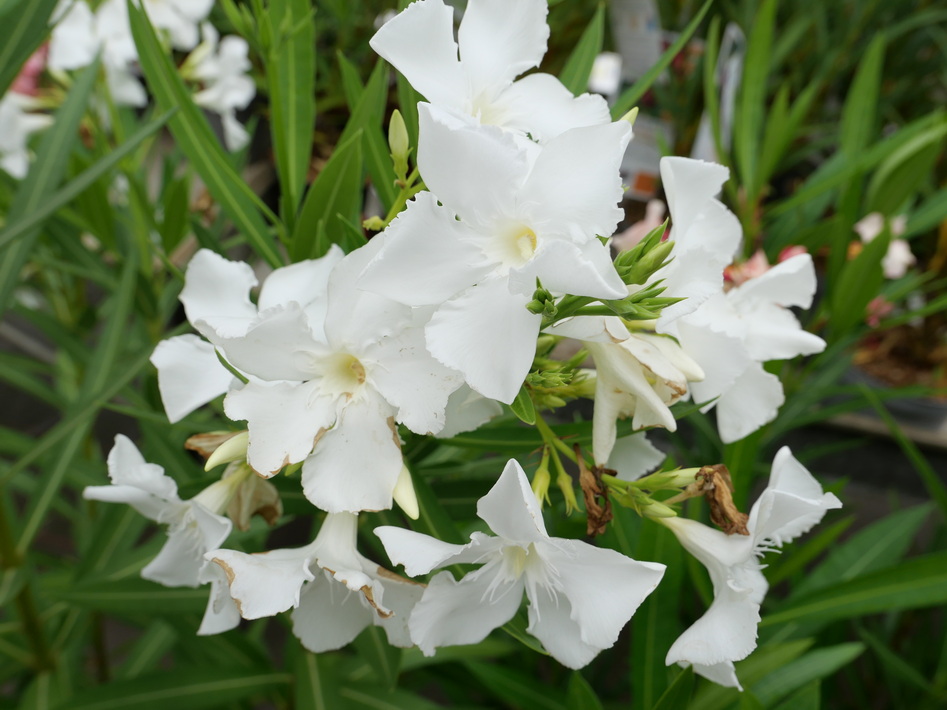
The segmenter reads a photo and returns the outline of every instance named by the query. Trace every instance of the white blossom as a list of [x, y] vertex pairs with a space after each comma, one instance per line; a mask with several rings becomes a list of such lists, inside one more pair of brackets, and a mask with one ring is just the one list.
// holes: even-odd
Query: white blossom
[[618, 165], [632, 131], [626, 121], [570, 130], [549, 141], [534, 154], [521, 150], [509, 136], [492, 127], [472, 127], [427, 104], [419, 104], [421, 131], [418, 162], [421, 174], [430, 192], [418, 195], [386, 231], [378, 253], [361, 278], [360, 286], [411, 306], [434, 306], [435, 312], [426, 328], [427, 349], [443, 364], [462, 373], [469, 386], [488, 398], [511, 403], [532, 363], [541, 318], [525, 309], [539, 281], [550, 291], [607, 299], [627, 296], [627, 290], [597, 234], [611, 234], [623, 214], [617, 206], [622, 194]]
[[10, 90], [0, 100], [0, 167], [14, 178], [21, 179], [25, 177], [29, 169], [30, 155], [28, 144], [31, 135], [52, 125], [52, 117], [44, 114], [34, 113], [30, 110], [36, 107], [36, 101], [31, 97]]
[[759, 559], [764, 554], [805, 533], [820, 521], [827, 510], [841, 508], [841, 503], [834, 494], [826, 493], [812, 476], [792, 455], [788, 447], [782, 447], [774, 458], [769, 484], [752, 507], [747, 524], [749, 535], [727, 534], [693, 520], [679, 517], [660, 519], [677, 537], [683, 546], [708, 569], [714, 589], [714, 601], [705, 614], [682, 634], [669, 649], [665, 662], [693, 665], [695, 672], [727, 687], [740, 687], [732, 663], [746, 657], [756, 646], [757, 626], [760, 620], [760, 605], [768, 587]]
[[219, 514], [224, 510], [241, 478], [234, 476], [215, 483], [190, 500], [182, 501], [178, 495], [176, 483], [157, 465], [146, 462], [137, 448], [127, 437], [118, 434], [107, 461], [111, 486], [87, 486], [82, 493], [86, 499], [127, 504], [149, 519], [167, 525], [168, 540], [155, 558], [142, 570], [141, 577], [170, 587], [183, 586], [196, 587], [201, 584], [200, 573], [205, 552], [220, 546], [232, 530], [231, 521]]
[[498, 537], [473, 532], [467, 545], [448, 544], [422, 534], [394, 527], [375, 528], [393, 562], [403, 564], [408, 575], [428, 574], [432, 569], [458, 563], [474, 563], [484, 565], [457, 582], [449, 572], [440, 572], [431, 581], [411, 615], [409, 625], [412, 640], [429, 656], [439, 646], [477, 643], [494, 629], [510, 620], [520, 606], [524, 590], [529, 600], [529, 632], [540, 640], [550, 654], [569, 668], [580, 668], [617, 641], [618, 634], [647, 595], [658, 585], [665, 568], [660, 564], [635, 561], [612, 550], [598, 548], [579, 541], [548, 537], [538, 502], [520, 465], [511, 459], [491, 491], [478, 502], [477, 512]]
[[542, 143], [571, 128], [608, 123], [610, 119], [606, 102], [599, 96], [587, 94], [576, 97], [550, 74], [534, 73], [515, 81], [517, 76], [538, 65], [545, 53], [549, 30], [546, 20], [548, 9], [546, 0], [469, 0], [455, 43], [453, 28], [453, 9], [441, 0], [419, 0], [386, 23], [370, 41], [372, 48], [397, 68], [430, 103], [464, 118], [467, 122], [499, 126]]
[[232, 550], [213, 550], [205, 556], [224, 571], [229, 582], [230, 594], [244, 619], [257, 619], [293, 609], [293, 630], [305, 647], [314, 652], [334, 650], [347, 644], [369, 625], [382, 626], [393, 645], [404, 647], [412, 645], [406, 628], [410, 611], [421, 595], [423, 586], [398, 577], [362, 556], [356, 549], [357, 516], [349, 513], [328, 514], [315, 540], [304, 548], [282, 549], [252, 555]]

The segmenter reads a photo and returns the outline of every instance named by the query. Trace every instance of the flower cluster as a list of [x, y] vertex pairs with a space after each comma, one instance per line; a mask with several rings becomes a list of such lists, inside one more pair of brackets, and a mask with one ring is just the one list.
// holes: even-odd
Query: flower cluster
[[[418, 0], [380, 29], [371, 44], [420, 91], [417, 167], [425, 189], [415, 189], [404, 210], [366, 244], [347, 254], [334, 245], [323, 256], [276, 269], [260, 284], [251, 266], [202, 249], [190, 261], [180, 299], [195, 334], [162, 341], [152, 356], [166, 413], [175, 422], [223, 394], [223, 412], [246, 430], [207, 444], [208, 468], [228, 462], [224, 477], [189, 502], [179, 500], [173, 483], [121, 438], [108, 461], [113, 486], [89, 488], [86, 497], [130, 503], [146, 516], [169, 525], [169, 543], [143, 575], [165, 584], [212, 584], [202, 634], [226, 630], [238, 622], [293, 610], [293, 629], [308, 649], [322, 651], [344, 646], [368, 625], [380, 625], [395, 646], [417, 645], [427, 655], [440, 646], [477, 642], [517, 614], [526, 591], [530, 631], [561, 664], [579, 669], [614, 642], [637, 608], [661, 581], [665, 566], [547, 533], [542, 511], [553, 465], [569, 509], [576, 507], [572, 483], [559, 454], [577, 462], [591, 531], [608, 524], [609, 496], [668, 526], [710, 570], [718, 597], [708, 613], [678, 640], [667, 657], [721, 682], [736, 684], [731, 663], [750, 653], [764, 582], [755, 559], [759, 551], [796, 537], [837, 504], [784, 449], [745, 529], [716, 531], [677, 517], [674, 509], [645, 491], [676, 489], [682, 497], [706, 494], [693, 470], [630, 480], [654, 461], [653, 451], [642, 439], [617, 439], [617, 420], [631, 416], [633, 428], [677, 427], [672, 404], [688, 397], [717, 410], [722, 437], [734, 441], [773, 417], [779, 380], [763, 371], [762, 362], [820, 351], [823, 341], [804, 332], [788, 307], [806, 305], [814, 290], [811, 259], [802, 254], [727, 292], [722, 275], [740, 243], [739, 223], [715, 196], [728, 175], [720, 165], [670, 158], [661, 164], [670, 207], [673, 241], [663, 240], [664, 224], [613, 263], [607, 242], [622, 219], [620, 162], [632, 134], [631, 120], [611, 121], [603, 98], [573, 95], [551, 75], [522, 73], [539, 65], [547, 46], [546, 0], [470, 0], [455, 43], [452, 9], [440, 0]], [[482, 565], [459, 580], [446, 569], [420, 585], [365, 559], [357, 550], [358, 514], [399, 506], [413, 519], [420, 513], [403, 447], [402, 435], [450, 435], [476, 428], [525, 396], [538, 410], [574, 396], [593, 396], [593, 469], [537, 418], [546, 446], [532, 483], [512, 459], [476, 509], [495, 537], [475, 531], [466, 545], [449, 544], [396, 526], [375, 529], [393, 563], [412, 577], [457, 564]], [[252, 555], [221, 547], [231, 529], [223, 511], [244, 522], [253, 511], [273, 510], [272, 491], [258, 486], [278, 474], [298, 475], [304, 496], [326, 515], [311, 544]], [[226, 85], [230, 50], [205, 31], [208, 93]], [[586, 350], [568, 361], [556, 360], [541, 343], [578, 340]], [[167, 26], [174, 42], [197, 38]], [[595, 371], [579, 370], [587, 352], [595, 360]], [[706, 637], [736, 623], [739, 633]]]

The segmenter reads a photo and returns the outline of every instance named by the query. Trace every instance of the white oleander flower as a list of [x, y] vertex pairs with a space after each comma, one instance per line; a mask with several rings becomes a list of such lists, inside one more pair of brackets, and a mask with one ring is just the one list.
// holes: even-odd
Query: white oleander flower
[[30, 156], [28, 144], [31, 135], [46, 128], [52, 124], [53, 120], [51, 116], [30, 112], [36, 105], [36, 101], [31, 97], [10, 90], [0, 100], [0, 167], [11, 176], [18, 179], [24, 178], [29, 170]]
[[798, 537], [820, 522], [827, 510], [841, 508], [841, 502], [832, 493], [824, 493], [822, 487], [792, 455], [788, 447], [782, 447], [774, 458], [769, 484], [753, 505], [746, 526], [750, 535], [727, 534], [696, 521], [680, 517], [660, 519], [676, 536], [683, 546], [708, 569], [714, 589], [714, 601], [704, 615], [681, 635], [670, 648], [665, 662], [693, 666], [696, 672], [723, 686], [740, 687], [733, 664], [749, 655], [756, 646], [757, 628], [760, 618], [760, 605], [768, 587], [759, 559], [766, 553]]
[[545, 53], [549, 30], [546, 20], [548, 9], [546, 0], [469, 0], [455, 43], [453, 28], [453, 9], [441, 0], [418, 0], [381, 27], [370, 43], [372, 48], [403, 74], [416, 90], [431, 103], [475, 123], [499, 126], [542, 143], [571, 128], [609, 123], [608, 106], [602, 97], [588, 94], [575, 97], [555, 76], [536, 72], [515, 81], [517, 76], [538, 65]]
[[548, 332], [581, 340], [595, 362], [596, 385], [593, 418], [593, 450], [596, 463], [602, 466], [608, 461], [617, 436], [617, 420], [632, 415], [634, 430], [657, 425], [676, 432], [676, 421], [669, 407], [688, 393], [688, 383], [698, 381], [704, 377], [701, 368], [672, 337], [646, 332], [630, 331], [619, 317], [581, 316], [554, 325]]
[[[172, 342], [153, 358], [171, 380], [161, 389], [176, 398], [184, 386], [172, 384], [177, 373], [188, 371], [187, 353], [201, 351], [209, 368], [214, 346], [249, 382], [237, 386], [221, 374], [215, 386], [187, 401], [188, 407], [223, 386], [230, 387], [223, 405], [228, 416], [236, 421], [246, 420], [249, 431], [248, 463], [258, 473], [269, 478], [288, 464], [303, 462], [302, 484], [309, 501], [329, 512], [389, 509], [403, 468], [396, 421], [419, 433], [435, 433], [443, 427], [448, 396], [462, 384], [461, 376], [435, 361], [424, 348], [424, 313], [354, 287], [375, 246], [371, 243], [342, 259], [337, 247], [324, 258], [279, 269], [265, 283], [255, 307], [247, 295], [256, 281], [249, 267], [202, 250], [189, 265], [181, 298], [190, 321], [212, 344], [210, 350], [192, 340]], [[176, 399], [176, 412], [187, 409]]]
[[449, 572], [440, 572], [431, 581], [410, 617], [411, 638], [427, 656], [440, 646], [477, 643], [512, 618], [520, 606], [524, 590], [529, 600], [529, 633], [538, 638], [549, 653], [568, 668], [582, 668], [601, 651], [612, 646], [626, 623], [663, 577], [664, 565], [632, 560], [612, 550], [598, 548], [576, 540], [549, 537], [544, 526], [540, 506], [518, 462], [511, 460], [490, 492], [478, 501], [477, 512], [498, 537], [475, 532], [467, 545], [448, 544], [422, 534], [394, 527], [377, 527], [376, 532], [393, 562], [403, 564], [408, 575], [428, 574], [432, 569], [458, 563], [472, 563], [484, 565], [457, 582]]
[[419, 104], [421, 131], [418, 164], [429, 193], [420, 193], [385, 231], [379, 250], [361, 278], [360, 286], [411, 306], [434, 306], [435, 312], [426, 328], [427, 349], [443, 364], [462, 373], [468, 385], [485, 396], [506, 403], [512, 402], [532, 364], [541, 317], [526, 310], [539, 279], [549, 291], [607, 299], [624, 298], [628, 291], [613, 266], [608, 249], [595, 236], [611, 234], [623, 214], [617, 205], [623, 195], [618, 167], [632, 130], [626, 121], [568, 131], [547, 142], [533, 154], [519, 149], [511, 137], [492, 127], [472, 127], [427, 104]]
[[183, 586], [198, 587], [202, 582], [200, 571], [204, 563], [204, 553], [221, 545], [231, 532], [231, 521], [221, 515], [243, 477], [233, 476], [216, 482], [190, 500], [181, 500], [177, 492], [177, 485], [160, 466], [146, 462], [137, 448], [126, 436], [118, 435], [107, 459], [111, 485], [86, 487], [82, 493], [85, 499], [127, 504], [149, 519], [167, 525], [168, 540], [155, 558], [140, 573], [143, 578], [171, 587]]
[[743, 438], [774, 418], [784, 400], [781, 380], [763, 369], [762, 363], [821, 352], [826, 346], [822, 339], [802, 329], [789, 307], [808, 308], [815, 292], [816, 282], [811, 255], [803, 253], [783, 261], [759, 276], [706, 300], [696, 311], [681, 318], [672, 325], [684, 350], [692, 355], [705, 373], [704, 379], [691, 385], [692, 397], [698, 402], [713, 401], [703, 409], [716, 408], [718, 430], [724, 442], [729, 443]]
[[[893, 237], [882, 261], [882, 266], [885, 277], [891, 279], [901, 278], [906, 274], [908, 269], [916, 264], [916, 258], [912, 252], [909, 244], [906, 240], [898, 238], [903, 234], [906, 228], [907, 220], [904, 214], [887, 221]], [[883, 231], [885, 224], [885, 217], [880, 213], [874, 212], [869, 214], [854, 225], [854, 229], [865, 244], [870, 243]]]
[[242, 124], [236, 118], [236, 110], [246, 108], [256, 94], [255, 83], [249, 75], [251, 64], [248, 57], [249, 45], [244, 38], [232, 35], [220, 39], [216, 29], [208, 23], [203, 23], [202, 28], [204, 40], [192, 54], [189, 60], [194, 64], [189, 76], [203, 83], [203, 87], [194, 97], [195, 103], [220, 115], [224, 133], [224, 141], [229, 151], [241, 150], [248, 142], [249, 136]]
[[[107, 81], [112, 98], [117, 104], [140, 107], [147, 103], [147, 95], [136, 74], [135, 65], [139, 58], [131, 32], [126, 0], [105, 0], [93, 11], [85, 0], [63, 0], [58, 7], [50, 40], [48, 67], [55, 72], [79, 69], [91, 64], [97, 54], [101, 53]], [[188, 52], [199, 43], [199, 23], [206, 18], [214, 4], [214, 0], [141, 0], [141, 5], [156, 28], [167, 32], [173, 48]]]
[[328, 514], [315, 540], [303, 548], [274, 550], [253, 555], [231, 550], [213, 550], [205, 556], [227, 574], [230, 595], [244, 619], [257, 619], [293, 609], [293, 631], [307, 649], [316, 652], [335, 650], [347, 644], [369, 625], [382, 626], [393, 646], [411, 647], [407, 624], [411, 609], [421, 596], [424, 586], [399, 577], [362, 556], [356, 548], [357, 516], [349, 513]]

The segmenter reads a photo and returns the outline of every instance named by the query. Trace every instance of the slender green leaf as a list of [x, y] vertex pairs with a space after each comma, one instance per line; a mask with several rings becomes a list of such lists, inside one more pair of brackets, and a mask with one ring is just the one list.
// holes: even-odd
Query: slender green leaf
[[905, 434], [894, 418], [883, 405], [877, 394], [870, 388], [861, 384], [859, 388], [863, 396], [872, 406], [888, 427], [890, 432], [913, 465], [925, 486], [931, 499], [935, 501], [939, 507], [943, 519], [947, 520], [947, 487], [914, 443]]
[[[18, 188], [10, 207], [7, 223], [14, 223], [30, 215], [41, 207], [62, 180], [67, 168], [69, 158], [78, 140], [80, 123], [85, 113], [98, 71], [99, 65], [97, 60], [79, 74], [65, 101], [55, 115], [53, 124], [42, 137], [35, 160], [29, 172]], [[4, 314], [10, 305], [13, 292], [19, 282], [20, 271], [32, 252], [38, 232], [36, 228], [20, 235], [18, 241], [3, 251], [0, 257], [0, 315]]]
[[296, 710], [333, 710], [342, 707], [338, 692], [338, 672], [332, 663], [334, 659], [326, 654], [314, 654], [301, 649], [297, 655], [294, 667], [294, 697]]
[[815, 680], [805, 685], [776, 706], [775, 710], [820, 710], [821, 704], [821, 681]]
[[30, 231], [38, 228], [57, 210], [67, 204], [113, 168], [127, 156], [136, 150], [139, 145], [165, 125], [177, 109], [172, 109], [145, 125], [114, 150], [81, 173], [52, 195], [34, 210], [14, 222], [8, 222], [0, 232], [0, 250], [16, 239], [24, 238]]
[[886, 40], [884, 34], [878, 34], [873, 39], [868, 49], [861, 59], [845, 100], [839, 133], [840, 141], [840, 150], [851, 156], [865, 148], [874, 135], [878, 112], [878, 105]]
[[[889, 645], [875, 635], [860, 627], [858, 631], [860, 637], [868, 646], [892, 675], [933, 697], [938, 695], [937, 689], [915, 668], [894, 651]], [[941, 691], [942, 700], [947, 700], [947, 692]]]
[[903, 237], [909, 238], [935, 228], [947, 218], [947, 186], [926, 198], [917, 208], [912, 211], [908, 220]]
[[804, 579], [793, 588], [793, 597], [799, 597], [830, 585], [856, 578], [864, 574], [896, 564], [901, 560], [914, 540], [916, 534], [934, 506], [928, 504], [901, 511], [894, 512], [860, 531], [845, 543], [834, 548], [826, 560], [806, 575]]
[[359, 683], [357, 687], [347, 686], [340, 689], [339, 696], [344, 699], [344, 705], [338, 706], [350, 710], [358, 710], [363, 708], [367, 710], [438, 710], [441, 706], [410, 692], [399, 690], [389, 692]]
[[749, 200], [754, 202], [762, 187], [758, 162], [761, 151], [760, 143], [763, 124], [775, 20], [776, 0], [764, 0], [760, 7], [748, 32], [749, 36], [734, 124], [734, 151], [742, 182], [748, 193]]
[[4, 18], [0, 25], [0, 96], [4, 95], [18, 74], [24, 63], [41, 44], [49, 33], [49, 21], [59, 0], [21, 0], [14, 6], [11, 2], [3, 10]]
[[851, 662], [863, 653], [865, 648], [862, 643], [843, 643], [835, 646], [813, 650], [800, 658], [796, 659], [773, 671], [760, 681], [752, 686], [752, 691], [765, 707], [769, 707], [783, 698], [814, 680], [819, 680], [832, 674]]
[[601, 53], [604, 39], [605, 4], [600, 2], [592, 18], [566, 62], [559, 76], [560, 82], [576, 96], [588, 91], [588, 83], [596, 56]]
[[636, 105], [638, 101], [677, 55], [685, 46], [695, 32], [712, 5], [713, 0], [706, 0], [694, 17], [682, 31], [673, 44], [666, 50], [655, 64], [639, 79], [619, 96], [612, 108], [612, 116], [617, 119], [621, 117]]
[[648, 706], [656, 710], [675, 710], [688, 707], [692, 696], [695, 682], [693, 668], [690, 666], [680, 671], [655, 704]]
[[60, 600], [84, 609], [89, 609], [124, 615], [201, 613], [206, 605], [208, 593], [207, 588], [167, 588], [143, 579], [132, 578], [119, 581], [84, 583], [50, 593]]
[[830, 293], [829, 299], [831, 308], [831, 329], [836, 338], [847, 334], [863, 322], [869, 302], [878, 295], [884, 279], [882, 261], [887, 252], [891, 237], [890, 229], [886, 229], [872, 241], [865, 245], [856, 258], [844, 264], [840, 274]]
[[592, 687], [579, 671], [574, 671], [570, 676], [567, 692], [567, 704], [568, 710], [603, 710], [603, 706], [597, 695]]
[[259, 198], [233, 168], [204, 116], [192, 100], [191, 94], [180, 77], [171, 59], [165, 51], [145, 13], [129, 0], [128, 4], [131, 29], [138, 49], [141, 67], [150, 88], [160, 106], [166, 109], [178, 107], [179, 111], [168, 123], [179, 145], [205, 183], [210, 193], [259, 255], [275, 268], [283, 264], [259, 209], [262, 204]]
[[517, 671], [510, 667], [499, 666], [476, 661], [470, 661], [464, 664], [485, 690], [504, 702], [514, 707], [528, 708], [532, 710], [569, 710], [562, 700], [562, 692], [541, 683], [530, 675]]
[[145, 632], [135, 642], [116, 674], [118, 679], [130, 679], [138, 677], [147, 671], [155, 670], [162, 659], [173, 647], [179, 636], [172, 626], [163, 620], [158, 620], [151, 623]]
[[866, 211], [871, 212], [877, 211], [889, 217], [895, 216], [907, 200], [929, 176], [935, 164], [940, 158], [945, 137], [947, 137], [947, 124], [942, 123], [917, 136], [894, 152], [883, 161], [869, 182], [866, 200]]
[[338, 233], [341, 229], [335, 226], [335, 216], [340, 214], [344, 217], [357, 216], [361, 201], [362, 165], [361, 134], [360, 131], [338, 146], [310, 188], [302, 207], [291, 249], [293, 262], [324, 256], [331, 243], [338, 243]]
[[777, 626], [792, 621], [826, 621], [899, 610], [931, 606], [947, 603], [947, 552], [940, 552], [911, 559], [903, 563], [826, 588], [792, 601], [778, 610], [763, 616], [761, 627]]
[[518, 418], [525, 423], [531, 425], [535, 424], [536, 418], [536, 411], [531, 397], [526, 387], [522, 386], [511, 405], [511, 409]]
[[310, 0], [273, 0], [268, 11], [276, 26], [277, 41], [266, 64], [267, 86], [270, 94], [271, 124], [275, 155], [281, 190], [281, 216], [291, 232], [305, 185], [311, 156], [315, 115], [315, 27], [311, 17], [313, 10]]
[[805, 544], [795, 548], [791, 554], [782, 556], [767, 566], [766, 571], [767, 581], [773, 586], [809, 568], [809, 564], [824, 551], [833, 545], [842, 533], [850, 527], [854, 520], [854, 516], [850, 516], [822, 529], [811, 537]]
[[247, 673], [239, 669], [206, 668], [202, 669], [187, 668], [161, 672], [128, 680], [117, 681], [72, 696], [66, 703], [56, 706], [54, 710], [152, 710], [199, 710], [206, 708], [233, 707], [236, 702], [252, 696], [288, 685], [292, 676], [283, 673], [263, 672]]
[[355, 639], [354, 646], [360, 656], [370, 664], [381, 682], [381, 689], [391, 691], [396, 688], [400, 671], [400, 665], [402, 650], [390, 644], [384, 630], [377, 626], [372, 625], [368, 627]]

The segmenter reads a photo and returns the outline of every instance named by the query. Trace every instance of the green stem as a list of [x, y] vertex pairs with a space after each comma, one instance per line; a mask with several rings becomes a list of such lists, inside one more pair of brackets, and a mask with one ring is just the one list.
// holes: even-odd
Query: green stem
[[578, 461], [576, 454], [569, 446], [565, 444], [537, 412], [535, 424], [543, 439], [547, 445], [556, 449], [576, 464]]

